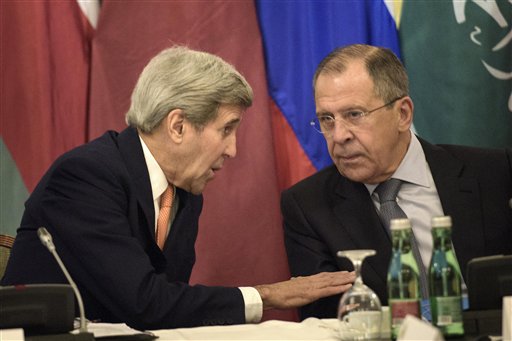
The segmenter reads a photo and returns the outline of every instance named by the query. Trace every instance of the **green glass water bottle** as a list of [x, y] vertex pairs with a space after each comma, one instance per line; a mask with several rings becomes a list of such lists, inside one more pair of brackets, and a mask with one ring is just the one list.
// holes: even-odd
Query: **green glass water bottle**
[[393, 340], [397, 338], [398, 332], [406, 315], [412, 315], [421, 319], [420, 302], [419, 274], [418, 265], [413, 254], [411, 246], [412, 230], [409, 219], [392, 219], [390, 225], [392, 240], [392, 253], [387, 278], [388, 299], [391, 319], [391, 331]]
[[453, 249], [451, 237], [451, 232], [452, 222], [450, 216], [432, 217], [433, 251], [429, 269], [429, 284], [432, 319], [432, 323], [439, 328], [445, 337], [456, 337], [464, 335], [462, 311], [462, 278], [460, 268]]

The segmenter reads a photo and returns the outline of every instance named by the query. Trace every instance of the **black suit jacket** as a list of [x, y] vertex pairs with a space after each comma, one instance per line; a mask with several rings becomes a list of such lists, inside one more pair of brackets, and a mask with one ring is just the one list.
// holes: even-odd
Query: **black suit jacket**
[[[364, 261], [362, 271], [363, 281], [376, 292], [383, 304], [387, 304], [386, 278], [391, 252], [391, 241], [379, 219], [376, 209], [365, 186], [341, 176], [335, 166], [330, 166], [293, 186], [282, 193], [281, 206], [284, 219], [285, 242], [292, 276], [304, 276], [324, 271], [353, 270], [350, 261], [336, 256], [337, 251], [353, 249], [376, 249], [377, 255]], [[464, 277], [468, 261], [473, 258], [487, 255], [512, 253], [512, 211], [508, 204], [512, 194], [512, 152], [508, 150], [495, 150], [456, 146], [434, 146], [420, 139], [437, 188], [444, 213], [453, 217], [452, 238], [458, 260]], [[301, 309], [301, 317], [335, 317], [340, 295], [320, 300]]]
[[244, 301], [238, 288], [191, 286], [187, 285], [195, 259], [194, 247], [203, 198], [177, 189], [180, 206], [162, 252], [154, 241], [154, 209], [150, 181], [139, 137], [134, 129], [129, 128], [120, 133], [108, 132], [98, 139], [65, 154], [54, 163], [28, 199], [2, 284], [6, 285], [36, 283], [66, 283], [65, 278], [49, 251], [41, 245], [36, 232], [38, 227], [45, 226], [52, 235], [58, 252], [81, 292], [87, 317], [108, 322], [123, 322], [137, 329], [155, 329], [215, 324], [245, 323]]

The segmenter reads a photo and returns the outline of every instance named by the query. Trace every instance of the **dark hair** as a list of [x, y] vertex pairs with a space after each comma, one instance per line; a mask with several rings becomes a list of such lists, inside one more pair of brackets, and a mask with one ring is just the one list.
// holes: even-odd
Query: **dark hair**
[[405, 68], [399, 59], [390, 49], [361, 44], [355, 44], [337, 48], [324, 58], [317, 67], [313, 80], [313, 90], [315, 90], [315, 85], [320, 74], [330, 74], [343, 73], [346, 69], [350, 61], [357, 60], [363, 60], [369, 75], [373, 81], [375, 95], [387, 102], [398, 97], [404, 96], [409, 94], [409, 83], [407, 74]]

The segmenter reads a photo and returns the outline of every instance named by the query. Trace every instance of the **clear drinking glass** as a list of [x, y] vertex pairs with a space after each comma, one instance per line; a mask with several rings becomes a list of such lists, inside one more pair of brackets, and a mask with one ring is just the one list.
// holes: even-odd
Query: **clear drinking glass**
[[380, 334], [382, 314], [380, 300], [373, 290], [364, 284], [361, 275], [361, 265], [365, 258], [376, 254], [376, 250], [350, 250], [346, 251], [340, 251], [337, 253], [338, 257], [347, 257], [353, 264], [356, 276], [355, 284], [341, 297], [338, 310], [338, 318], [340, 322], [340, 338], [345, 341], [360, 340], [376, 340], [380, 338]]

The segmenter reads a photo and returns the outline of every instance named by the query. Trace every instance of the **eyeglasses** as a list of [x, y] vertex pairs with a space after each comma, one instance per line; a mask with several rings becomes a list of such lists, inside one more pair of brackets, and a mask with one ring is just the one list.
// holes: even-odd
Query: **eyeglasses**
[[351, 110], [341, 113], [339, 117], [335, 117], [331, 114], [323, 114], [318, 116], [314, 119], [310, 121], [310, 125], [317, 131], [329, 137], [332, 136], [335, 126], [336, 121], [342, 121], [347, 128], [351, 128], [360, 126], [365, 120], [365, 117], [369, 115], [374, 112], [386, 107], [401, 99], [405, 97], [405, 95], [395, 98], [387, 103], [377, 108], [368, 111], [356, 110]]

